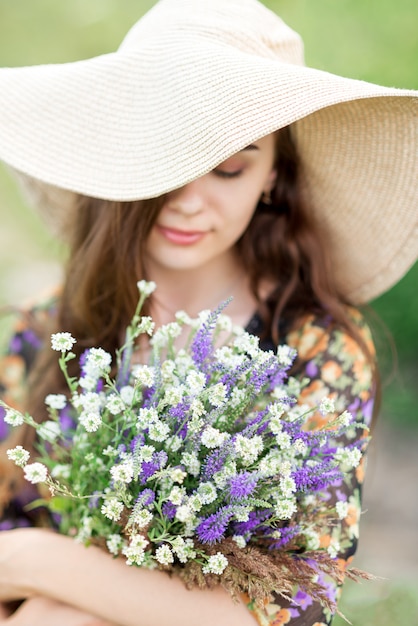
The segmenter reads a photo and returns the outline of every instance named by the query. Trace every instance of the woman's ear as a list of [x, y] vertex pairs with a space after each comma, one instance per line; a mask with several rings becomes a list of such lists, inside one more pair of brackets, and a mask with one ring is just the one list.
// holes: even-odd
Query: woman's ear
[[268, 194], [270, 194], [276, 182], [277, 178], [277, 171], [276, 169], [272, 169], [269, 175], [265, 185], [263, 189], [263, 193]]

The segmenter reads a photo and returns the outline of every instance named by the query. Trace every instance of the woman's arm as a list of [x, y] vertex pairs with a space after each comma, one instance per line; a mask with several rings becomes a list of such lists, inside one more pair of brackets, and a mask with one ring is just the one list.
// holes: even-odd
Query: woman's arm
[[8, 531], [0, 534], [0, 601], [23, 597], [43, 596], [75, 607], [81, 610], [122, 626], [154, 626], [168, 623], [172, 626], [223, 626], [254, 626], [254, 619], [243, 604], [233, 602], [227, 592], [220, 588], [212, 590], [187, 590], [182, 581], [175, 576], [170, 577], [163, 571], [129, 567], [123, 560], [115, 559], [97, 547], [85, 547], [72, 539], [45, 530], [32, 528]]
[[63, 604], [54, 600], [42, 597], [34, 597], [24, 602], [13, 615], [7, 617], [7, 614], [0, 615], [0, 624], [6, 626], [101, 626], [113, 626], [108, 622], [102, 620], [68, 605]]

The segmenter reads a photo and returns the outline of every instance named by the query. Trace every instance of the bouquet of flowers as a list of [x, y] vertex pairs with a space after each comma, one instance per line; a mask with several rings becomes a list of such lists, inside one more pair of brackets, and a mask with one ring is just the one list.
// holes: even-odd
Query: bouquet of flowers
[[[348, 412], [331, 419], [325, 428], [306, 430], [307, 407], [296, 405], [301, 383], [287, 376], [296, 352], [287, 346], [280, 346], [276, 353], [261, 350], [257, 338], [234, 326], [221, 310], [201, 312], [197, 319], [190, 319], [185, 312], [176, 313], [176, 321], [154, 331], [153, 319], [140, 315], [143, 304], [156, 285], [140, 280], [138, 306], [116, 360], [116, 375], [112, 377], [112, 356], [99, 347], [90, 349], [82, 355], [80, 378], [69, 377], [67, 365], [75, 356], [71, 350], [76, 340], [67, 332], [52, 335], [52, 348], [61, 353], [59, 363], [68, 383], [69, 393], [50, 395], [45, 399], [50, 419], [41, 423], [8, 407], [5, 420], [16, 427], [25, 421], [38, 430], [39, 459], [29, 463], [29, 452], [20, 446], [7, 451], [8, 457], [23, 469], [27, 481], [47, 484], [51, 495], [42, 503], [57, 514], [59, 530], [86, 544], [98, 544], [116, 557], [125, 558], [128, 565], [164, 569], [180, 575], [189, 587], [222, 584], [233, 596], [244, 592], [261, 603], [274, 591], [290, 598], [295, 585], [332, 610], [336, 610], [317, 574], [326, 572], [340, 582], [344, 576], [335, 559], [335, 547], [319, 549], [319, 536], [329, 525], [346, 514], [343, 500], [331, 508], [322, 495], [327, 486], [341, 477], [344, 471], [360, 462], [360, 444], [345, 447], [337, 442], [353, 420]], [[148, 364], [132, 364], [136, 341], [144, 333], [150, 336], [151, 356]], [[325, 397], [318, 410], [323, 413], [334, 412], [332, 402]], [[181, 350], [176, 347], [176, 339], [181, 333], [184, 338]]]

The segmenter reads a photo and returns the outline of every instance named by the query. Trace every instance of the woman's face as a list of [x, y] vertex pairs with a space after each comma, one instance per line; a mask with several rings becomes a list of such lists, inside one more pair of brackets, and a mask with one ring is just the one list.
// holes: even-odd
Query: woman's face
[[177, 190], [169, 193], [148, 238], [146, 249], [150, 267], [155, 264], [161, 269], [180, 270], [191, 270], [232, 255], [235, 244], [247, 228], [262, 193], [270, 191], [274, 183], [276, 173], [274, 169], [275, 145], [275, 135], [271, 134], [255, 142], [240, 152], [229, 158], [207, 174]]

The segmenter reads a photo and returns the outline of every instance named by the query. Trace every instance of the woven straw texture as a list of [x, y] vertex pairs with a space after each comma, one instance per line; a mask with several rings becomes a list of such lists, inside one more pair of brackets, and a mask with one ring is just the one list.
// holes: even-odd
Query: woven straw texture
[[368, 301], [393, 285], [416, 260], [418, 253], [418, 205], [417, 92], [386, 88], [304, 67], [302, 40], [275, 15], [255, 0], [162, 0], [131, 29], [117, 52], [75, 63], [0, 69], [0, 158], [15, 169], [33, 179], [44, 200], [65, 206], [72, 196], [58, 192], [63, 190], [102, 198], [127, 201], [158, 196], [182, 186], [213, 169], [226, 158], [270, 132], [292, 123], [303, 166], [303, 186], [306, 202], [327, 234], [337, 280], [341, 290], [355, 303]]

